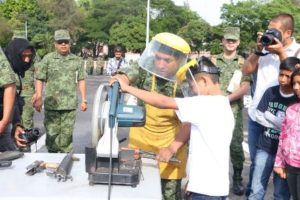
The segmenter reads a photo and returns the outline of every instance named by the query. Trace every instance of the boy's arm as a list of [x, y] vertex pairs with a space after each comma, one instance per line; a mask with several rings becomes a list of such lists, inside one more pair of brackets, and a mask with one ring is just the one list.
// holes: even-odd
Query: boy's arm
[[255, 113], [256, 117], [256, 121], [260, 124], [265, 127], [270, 128], [277, 130], [280, 130], [282, 121], [284, 119], [281, 117], [279, 117], [267, 110], [270, 101], [269, 97], [270, 95], [269, 88], [264, 94], [259, 103]]
[[190, 131], [191, 127], [190, 123], [183, 123], [179, 132], [176, 136], [175, 140], [167, 147], [162, 148], [159, 152], [156, 157], [156, 159], [162, 162], [169, 162], [170, 159], [177, 153], [178, 149], [179, 149], [189, 140], [190, 136]]
[[128, 81], [121, 75], [117, 75], [112, 78], [118, 79], [116, 80], [119, 81], [121, 88], [121, 89], [123, 92], [127, 92], [135, 96], [140, 99], [146, 103], [159, 108], [166, 109], [177, 109], [177, 105], [174, 98], [169, 97], [159, 94], [155, 92], [151, 92], [139, 89], [128, 85]]

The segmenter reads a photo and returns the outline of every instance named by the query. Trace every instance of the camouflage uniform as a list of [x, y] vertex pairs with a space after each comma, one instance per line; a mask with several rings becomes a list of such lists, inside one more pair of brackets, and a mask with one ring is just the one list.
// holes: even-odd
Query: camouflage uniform
[[98, 75], [102, 75], [103, 73], [105, 62], [106, 62], [103, 57], [98, 57], [96, 61], [96, 65], [95, 74]]
[[21, 96], [23, 100], [24, 106], [23, 104], [23, 109], [21, 117], [22, 119], [22, 125], [26, 128], [32, 128], [34, 124], [33, 123], [34, 108], [33, 107], [31, 101], [31, 99], [34, 93], [34, 66], [31, 66], [31, 68], [25, 72], [25, 75], [23, 79], [22, 77], [22, 89]]
[[84, 61], [86, 62], [85, 67], [86, 65], [86, 71], [88, 75], [92, 75], [93, 74], [94, 62], [92, 56], [88, 56], [88, 58]]
[[[231, 102], [231, 107], [234, 115], [235, 121], [235, 125], [231, 142], [230, 147], [230, 153], [231, 161], [233, 166], [234, 172], [233, 180], [238, 182], [242, 182], [242, 178], [241, 174], [243, 169], [243, 164], [245, 160], [242, 144], [243, 140], [243, 98]], [[231, 59], [226, 59], [223, 53], [216, 55], [212, 56], [211, 60], [219, 67], [221, 71], [220, 78], [220, 85], [224, 95], [228, 95], [231, 93], [227, 89], [235, 71], [236, 70], [241, 70], [244, 63], [244, 59], [241, 55], [236, 55]], [[228, 34], [232, 34], [239, 40], [239, 28], [237, 37], [237, 33], [231, 33], [236, 30], [233, 26], [232, 29], [227, 28]], [[251, 77], [249, 76], [242, 75], [241, 82], [247, 81], [251, 82]], [[225, 39], [225, 34], [224, 37]]]
[[[148, 90], [146, 91], [151, 91], [153, 76], [151, 73], [147, 72], [138, 66], [136, 62], [117, 71], [121, 72], [119, 71], [126, 73], [126, 74], [130, 80], [131, 84], [141, 89]], [[181, 179], [169, 179], [161, 178], [161, 185], [163, 197], [164, 200], [175, 200], [182, 199], [181, 194]], [[174, 83], [163, 79], [157, 78], [156, 79], [156, 91], [167, 96], [173, 96], [174, 84]], [[181, 89], [177, 88], [175, 97], [176, 96], [182, 96]], [[182, 167], [185, 168], [186, 161], [182, 160]], [[176, 117], [175, 121], [179, 123], [180, 123], [178, 118]], [[186, 146], [182, 147], [186, 149]], [[156, 148], [160, 148], [162, 147], [158, 147]]]
[[77, 93], [77, 81], [82, 80], [86, 78], [86, 74], [82, 68], [80, 58], [75, 55], [70, 53], [64, 57], [55, 51], [46, 55], [36, 68], [37, 70], [36, 79], [46, 82], [45, 91], [45, 99], [44, 103], [45, 115], [44, 124], [47, 132], [46, 145], [49, 152], [70, 152], [72, 148], [72, 134], [75, 122], [76, 110], [78, 104]]
[[[2, 120], [3, 114], [3, 102], [4, 86], [9, 84], [16, 83], [15, 74], [12, 70], [6, 58], [4, 53], [0, 46], [0, 120]], [[5, 133], [2, 133], [0, 136], [0, 151], [11, 150], [15, 150], [15, 147], [10, 134], [9, 128], [8, 127], [5, 131]]]
[[[21, 96], [23, 103], [22, 113], [21, 117], [22, 121], [22, 125], [26, 128], [32, 128], [34, 125], [33, 121], [34, 109], [32, 105], [31, 99], [33, 94], [34, 94], [34, 76], [35, 70], [33, 64], [25, 73], [25, 77], [21, 79], [22, 83], [22, 91], [20, 96]], [[16, 38], [20, 38], [27, 39], [26, 36], [25, 32], [22, 30], [15, 30], [12, 39]], [[34, 62], [40, 61], [40, 58], [36, 55]]]

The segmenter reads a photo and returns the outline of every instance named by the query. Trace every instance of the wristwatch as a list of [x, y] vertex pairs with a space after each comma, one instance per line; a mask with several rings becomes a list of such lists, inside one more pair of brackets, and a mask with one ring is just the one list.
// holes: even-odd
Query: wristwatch
[[88, 102], [85, 98], [83, 101], [82, 99], [82, 103], [88, 104]]

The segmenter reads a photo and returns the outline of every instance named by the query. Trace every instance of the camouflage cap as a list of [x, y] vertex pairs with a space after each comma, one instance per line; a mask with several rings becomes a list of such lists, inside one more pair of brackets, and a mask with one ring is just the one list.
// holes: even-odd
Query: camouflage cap
[[12, 39], [17, 38], [27, 39], [26, 36], [26, 34], [24, 30], [14, 30], [13, 33]]
[[56, 30], [54, 36], [55, 41], [62, 40], [68, 40], [72, 39], [70, 37], [69, 31], [62, 29], [60, 30]]
[[240, 38], [240, 28], [238, 27], [227, 27], [226, 29], [225, 27], [224, 34], [224, 39], [228, 39], [239, 40]]

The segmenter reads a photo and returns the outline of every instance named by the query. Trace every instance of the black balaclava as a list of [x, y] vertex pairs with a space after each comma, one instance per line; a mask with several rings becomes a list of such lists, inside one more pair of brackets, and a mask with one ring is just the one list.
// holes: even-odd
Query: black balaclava
[[[18, 74], [19, 76], [24, 77], [25, 73], [25, 71], [29, 69], [31, 66], [33, 62], [35, 55], [35, 50], [33, 46], [33, 45], [30, 44], [28, 40], [21, 38], [15, 38], [10, 42], [5, 50], [5, 53], [8, 60], [14, 72]], [[22, 52], [26, 49], [31, 49], [32, 51], [32, 56], [29, 63], [27, 63], [23, 62], [22, 57]]]

